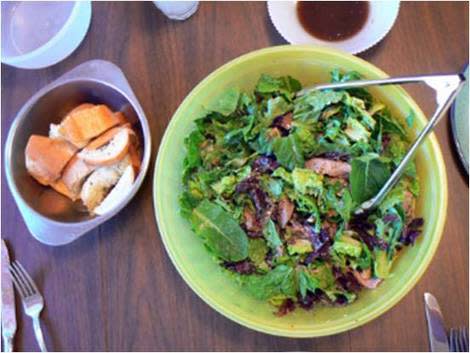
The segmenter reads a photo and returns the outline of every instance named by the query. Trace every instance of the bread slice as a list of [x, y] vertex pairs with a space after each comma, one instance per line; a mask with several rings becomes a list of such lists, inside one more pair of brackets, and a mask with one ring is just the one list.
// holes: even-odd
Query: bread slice
[[61, 180], [64, 184], [67, 189], [74, 195], [79, 195], [83, 184], [87, 176], [91, 174], [97, 167], [89, 164], [84, 161], [76, 156], [74, 156], [67, 165], [64, 170], [62, 176]]
[[80, 109], [77, 108], [66, 116], [59, 127], [59, 133], [67, 140], [79, 148], [83, 147], [93, 138], [98, 136], [107, 130], [119, 124], [121, 120], [105, 105], [94, 105], [91, 107], [87, 106]]
[[119, 111], [114, 113], [115, 115], [119, 120], [119, 125], [121, 125], [130, 124], [126, 117], [122, 112]]
[[94, 140], [78, 153], [78, 156], [87, 163], [93, 165], [99, 165], [101, 166], [114, 164], [123, 158], [127, 154], [131, 140], [132, 130], [126, 127], [116, 127], [118, 128], [113, 128]]
[[139, 172], [141, 165], [141, 154], [140, 149], [137, 145], [136, 143], [131, 143], [128, 150], [128, 154], [136, 176]]
[[64, 168], [76, 152], [76, 148], [67, 142], [60, 140], [52, 139], [48, 137], [36, 135], [31, 135], [28, 141], [25, 151], [25, 162], [27, 171], [39, 182], [44, 185], [48, 185], [59, 179]]
[[132, 185], [135, 179], [135, 174], [134, 169], [132, 165], [128, 165], [117, 183], [111, 190], [108, 194], [98, 206], [94, 208], [93, 212], [98, 215], [103, 215], [107, 213], [117, 206], [129, 193], [131, 190]]
[[61, 179], [58, 180], [50, 184], [51, 187], [58, 192], [67, 197], [73, 201], [75, 201], [79, 198], [78, 194], [71, 191], [64, 183]]
[[122, 160], [115, 164], [110, 166], [105, 166], [97, 168], [86, 180], [84, 183], [80, 193], [80, 197], [90, 212], [93, 212], [96, 206], [101, 203], [108, 193], [111, 188], [115, 185], [126, 170], [131, 164], [129, 155], [126, 155]]
[[82, 103], [71, 110], [67, 115], [70, 115], [87, 109], [92, 108], [96, 105], [95, 104], [89, 103]]
[[[61, 125], [59, 124], [50, 124], [49, 133], [49, 137], [53, 139], [59, 139], [66, 140], [66, 137], [62, 134], [60, 129]], [[87, 109], [94, 107], [94, 104], [88, 103], [83, 103], [71, 110], [67, 115], [70, 115], [74, 113], [78, 112], [82, 110]]]
[[121, 175], [116, 168], [110, 167], [102, 167], [97, 169], [88, 177], [84, 183], [81, 191], [80, 196], [84, 204], [88, 209], [91, 213], [99, 203], [100, 204], [105, 197], [108, 192], [118, 181]]

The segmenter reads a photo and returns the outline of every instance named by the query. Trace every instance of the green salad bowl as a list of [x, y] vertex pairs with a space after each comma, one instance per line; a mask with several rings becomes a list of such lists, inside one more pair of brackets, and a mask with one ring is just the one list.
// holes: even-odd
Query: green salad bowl
[[[391, 275], [375, 290], [363, 290], [353, 304], [340, 307], [317, 306], [309, 312], [299, 309], [283, 317], [273, 315], [274, 308], [267, 303], [253, 298], [226, 275], [211, 257], [200, 240], [192, 231], [189, 223], [179, 213], [178, 199], [182, 188], [181, 178], [185, 153], [184, 139], [195, 127], [192, 121], [204, 115], [210, 105], [228, 88], [235, 87], [247, 91], [252, 91], [260, 75], [264, 73], [276, 76], [289, 75], [300, 80], [304, 86], [330, 81], [329, 72], [335, 68], [347, 71], [356, 70], [368, 79], [387, 78], [387, 74], [371, 64], [354, 56], [335, 50], [306, 46], [285, 45], [254, 51], [231, 61], [213, 72], [195, 87], [178, 108], [167, 128], [159, 149], [154, 176], [154, 205], [159, 229], [165, 248], [178, 271], [189, 286], [209, 305], [227, 318], [252, 329], [277, 336], [302, 337], [313, 337], [335, 334], [363, 325], [389, 310], [413, 288], [427, 268], [438, 246], [445, 222], [447, 205], [447, 183], [444, 161], [435, 135], [431, 134], [420, 148], [416, 158], [421, 191], [417, 206], [417, 215], [425, 219], [423, 232], [414, 246], [405, 248], [394, 263]], [[370, 87], [372, 94], [387, 105], [397, 119], [404, 119], [413, 110], [416, 118], [413, 126], [408, 132], [411, 139], [422, 129], [426, 122], [425, 116], [410, 96], [400, 86]]]

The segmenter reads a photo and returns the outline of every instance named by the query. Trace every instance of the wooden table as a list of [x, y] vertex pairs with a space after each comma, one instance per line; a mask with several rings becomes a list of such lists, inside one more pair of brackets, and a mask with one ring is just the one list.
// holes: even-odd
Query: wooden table
[[[42, 245], [30, 236], [12, 198], [2, 172], [2, 235], [10, 246], [14, 258], [21, 260], [37, 281], [45, 296], [46, 306], [42, 314], [47, 344], [54, 350], [295, 350], [428, 350], [428, 345], [423, 306], [423, 292], [430, 291], [438, 298], [448, 326], [468, 325], [469, 274], [468, 269], [468, 217], [469, 205], [467, 176], [461, 171], [452, 143], [448, 120], [438, 125], [437, 134], [447, 166], [449, 197], [447, 221], [441, 244], [427, 272], [414, 289], [395, 307], [379, 318], [360, 328], [335, 336], [316, 339], [297, 339], [277, 338], [252, 331], [230, 321], [214, 311], [195, 295], [177, 274], [164, 249], [155, 221], [152, 200], [153, 163], [142, 188], [129, 206], [109, 222], [70, 245], [57, 248]], [[50, 68], [32, 71], [2, 66], [2, 147], [13, 118], [24, 102], [44, 85], [86, 60], [97, 58], [113, 61], [123, 69], [148, 116], [153, 139], [153, 161], [165, 129], [173, 113], [190, 90], [209, 73], [233, 58], [256, 49], [285, 43], [270, 22], [265, 3], [201, 3], [198, 12], [186, 22], [170, 21], [149, 3], [94, 3], [91, 27], [83, 43], [69, 58]], [[468, 3], [402, 3], [397, 22], [387, 37], [377, 46], [359, 55], [392, 75], [444, 72], [457, 72], [468, 60]], [[37, 350], [30, 320], [23, 313], [18, 301], [18, 331], [15, 341], [17, 350]], [[434, 101], [428, 90], [411, 87], [411, 92], [426, 113], [432, 112]]]

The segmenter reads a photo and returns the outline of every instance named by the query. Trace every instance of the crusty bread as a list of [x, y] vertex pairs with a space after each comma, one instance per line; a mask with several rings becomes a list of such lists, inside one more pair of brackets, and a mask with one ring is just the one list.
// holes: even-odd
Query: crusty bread
[[122, 160], [115, 164], [110, 166], [105, 166], [97, 168], [86, 180], [84, 183], [80, 193], [80, 198], [89, 211], [92, 213], [96, 206], [101, 203], [108, 193], [111, 188], [117, 183], [119, 179], [124, 173], [127, 167], [131, 165], [130, 158], [127, 154]]
[[103, 200], [108, 192], [118, 181], [120, 177], [120, 173], [115, 168], [111, 167], [100, 167], [93, 172], [86, 180], [83, 185], [80, 196], [84, 204], [91, 213], [97, 205]]
[[93, 108], [95, 105], [91, 103], [82, 103], [71, 110], [67, 115], [70, 115], [86, 109]]
[[50, 184], [51, 187], [58, 192], [67, 197], [73, 201], [75, 201], [78, 199], [79, 195], [68, 188], [61, 179], [58, 180]]
[[128, 120], [124, 114], [121, 112], [119, 111], [114, 113], [115, 115], [119, 120], [119, 125], [123, 125], [128, 124], [130, 125]]
[[51, 123], [49, 129], [49, 138], [54, 139], [65, 140], [65, 137], [61, 134], [60, 129], [60, 125]]
[[74, 194], [79, 195], [82, 186], [87, 176], [91, 174], [97, 167], [92, 165], [88, 164], [81, 159], [76, 156], [74, 156], [69, 162], [65, 168], [62, 175], [61, 179], [66, 187]]
[[[132, 184], [140, 168], [141, 159], [138, 139], [129, 122], [122, 112], [112, 112], [107, 106], [84, 103], [71, 110], [60, 124], [50, 124], [49, 137], [35, 135], [31, 136], [26, 147], [25, 156], [26, 167], [29, 173], [42, 184], [51, 186], [53, 189], [74, 201], [80, 199], [91, 213], [103, 214], [114, 208], [131, 189]], [[77, 153], [78, 148], [83, 150]]]
[[60, 125], [59, 129], [60, 135], [76, 146], [80, 148], [84, 147], [91, 139], [101, 134], [107, 130], [119, 124], [121, 120], [105, 105], [93, 105], [78, 110], [76, 109], [67, 115]]
[[[67, 140], [65, 136], [61, 133], [61, 125], [59, 124], [55, 124], [51, 123], [50, 125], [49, 132], [49, 137], [54, 139], [58, 139]], [[94, 107], [94, 104], [88, 103], [84, 103], [79, 105], [70, 111], [67, 115], [70, 115], [74, 113], [78, 112], [82, 110], [87, 109]]]
[[141, 154], [140, 149], [137, 145], [136, 143], [131, 143], [129, 146], [128, 153], [131, 163], [134, 169], [135, 174], [138, 174], [141, 164]]
[[78, 153], [78, 156], [83, 159], [86, 163], [103, 166], [107, 165], [111, 165], [119, 161], [127, 154], [133, 132], [132, 130], [126, 127], [116, 127], [104, 133], [94, 140]]
[[28, 141], [25, 151], [25, 160], [26, 168], [31, 175], [39, 182], [44, 185], [48, 185], [60, 178], [63, 169], [76, 152], [76, 148], [67, 142], [60, 140], [52, 139], [48, 137], [36, 135], [31, 135]]
[[102, 201], [94, 208], [93, 212], [98, 215], [101, 215], [105, 214], [114, 208], [127, 196], [130, 191], [135, 178], [135, 174], [134, 169], [132, 165], [128, 165], [124, 171], [124, 172], [116, 184]]

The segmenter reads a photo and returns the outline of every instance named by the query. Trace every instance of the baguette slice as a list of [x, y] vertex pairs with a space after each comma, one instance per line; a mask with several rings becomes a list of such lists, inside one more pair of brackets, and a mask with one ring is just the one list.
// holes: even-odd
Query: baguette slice
[[130, 159], [127, 154], [121, 161], [113, 165], [100, 167], [98, 168], [88, 177], [84, 183], [80, 193], [80, 197], [87, 208], [91, 212], [100, 204], [112, 187], [116, 184], [127, 168], [127, 167], [131, 165]]
[[51, 187], [58, 192], [67, 197], [73, 201], [76, 201], [79, 197], [79, 195], [68, 188], [61, 179], [58, 180], [50, 184]]
[[78, 153], [79, 157], [89, 164], [102, 166], [114, 164], [123, 158], [127, 154], [131, 140], [132, 130], [126, 127], [116, 127], [106, 132], [94, 140]]
[[59, 140], [51, 139], [48, 137], [36, 135], [31, 135], [28, 141], [25, 151], [25, 160], [26, 168], [30, 174], [39, 182], [44, 185], [48, 185], [59, 179], [64, 168], [76, 152], [76, 148], [67, 142]]
[[128, 154], [130, 159], [131, 165], [133, 166], [136, 176], [139, 172], [141, 165], [141, 153], [139, 147], [135, 144], [137, 143], [131, 143], [128, 150]]
[[[61, 133], [60, 124], [50, 124], [49, 133], [49, 137], [53, 139], [56, 139], [67, 140], [65, 136]], [[71, 110], [67, 115], [70, 115], [77, 112], [94, 107], [94, 104], [88, 103], [83, 103]]]
[[82, 103], [71, 110], [67, 115], [70, 115], [78, 112], [81, 111], [95, 107], [95, 104], [89, 103]]
[[108, 194], [98, 206], [94, 208], [93, 212], [98, 215], [103, 215], [107, 213], [117, 206], [129, 193], [131, 190], [132, 185], [135, 179], [135, 174], [134, 169], [132, 165], [128, 165], [117, 183], [111, 190]]
[[127, 124], [131, 125], [130, 124], [128, 120], [124, 114], [124, 113], [121, 112], [119, 111], [114, 113], [116, 117], [117, 117], [119, 121], [119, 125], [123, 125]]
[[84, 204], [91, 213], [102, 201], [105, 197], [108, 192], [118, 181], [120, 177], [119, 171], [112, 167], [102, 167], [97, 169], [88, 177], [84, 183], [81, 191], [80, 196]]
[[64, 169], [61, 180], [64, 184], [67, 189], [73, 194], [78, 196], [80, 193], [83, 184], [87, 176], [91, 174], [97, 167], [89, 164], [85, 162], [81, 159], [76, 156], [74, 156]]
[[83, 147], [93, 138], [98, 136], [107, 130], [119, 124], [121, 120], [105, 105], [94, 105], [80, 108], [82, 109], [75, 108], [72, 112], [67, 115], [60, 125], [58, 130], [61, 136], [79, 148]]

